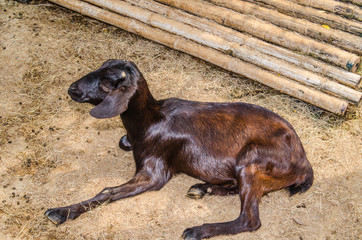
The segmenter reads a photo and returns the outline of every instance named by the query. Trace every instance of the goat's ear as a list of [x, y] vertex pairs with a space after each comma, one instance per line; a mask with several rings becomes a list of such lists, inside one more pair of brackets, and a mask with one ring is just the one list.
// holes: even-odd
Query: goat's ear
[[127, 110], [129, 101], [130, 99], [134, 94], [136, 90], [137, 89], [133, 86], [121, 86], [120, 88], [116, 89], [110, 93], [108, 95], [104, 100], [90, 111], [90, 115], [94, 117], [99, 119], [108, 118], [114, 117], [121, 114], [122, 113]]

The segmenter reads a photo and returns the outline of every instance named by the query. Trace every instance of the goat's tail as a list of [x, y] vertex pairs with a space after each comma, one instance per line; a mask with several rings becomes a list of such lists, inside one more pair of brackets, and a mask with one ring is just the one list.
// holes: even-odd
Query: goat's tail
[[312, 185], [313, 184], [314, 176], [313, 171], [311, 167], [308, 168], [310, 169], [308, 169], [303, 182], [293, 184], [286, 188], [289, 190], [290, 194], [290, 196], [292, 196], [298, 193], [302, 193], [307, 191]]

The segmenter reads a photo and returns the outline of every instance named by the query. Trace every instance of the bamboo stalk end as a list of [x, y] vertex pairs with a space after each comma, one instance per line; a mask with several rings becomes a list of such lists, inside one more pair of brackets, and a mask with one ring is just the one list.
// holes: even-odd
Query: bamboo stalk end
[[354, 73], [358, 70], [359, 66], [360, 66], [361, 60], [360, 58], [355, 56], [355, 57], [352, 58], [347, 62], [346, 67], [348, 70]]
[[342, 116], [343, 116], [345, 115], [347, 110], [349, 106], [349, 103], [345, 101], [346, 102], [342, 102], [339, 108], [338, 112], [335, 113]]

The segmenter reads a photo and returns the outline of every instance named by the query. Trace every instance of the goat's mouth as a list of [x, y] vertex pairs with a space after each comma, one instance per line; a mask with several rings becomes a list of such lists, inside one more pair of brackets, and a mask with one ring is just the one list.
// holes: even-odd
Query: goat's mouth
[[70, 97], [76, 102], [81, 103], [89, 103], [96, 106], [96, 105], [100, 104], [103, 100], [99, 99], [91, 99], [87, 97], [79, 96], [77, 94], [69, 93]]
[[87, 101], [88, 100], [90, 100], [81, 96], [83, 95], [73, 93], [70, 91], [68, 91], [69, 96], [73, 99], [71, 100], [77, 101], [75, 102], [83, 103]]

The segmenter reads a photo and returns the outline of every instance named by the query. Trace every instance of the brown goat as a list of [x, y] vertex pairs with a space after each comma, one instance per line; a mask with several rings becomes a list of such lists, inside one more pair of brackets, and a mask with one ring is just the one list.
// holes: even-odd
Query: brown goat
[[136, 164], [136, 172], [132, 180], [119, 186], [106, 188], [94, 197], [83, 202], [65, 207], [50, 209], [45, 212], [46, 217], [58, 225], [69, 219], [75, 219], [83, 213], [106, 202], [111, 202], [147, 191], [161, 189], [175, 174], [183, 173], [206, 182], [191, 187], [187, 195], [193, 198], [200, 198], [207, 194], [216, 195], [239, 194], [241, 202], [241, 212], [238, 218], [230, 222], [206, 224], [186, 229], [182, 235], [184, 239], [199, 239], [228, 234], [235, 234], [246, 231], [254, 231], [260, 227], [258, 204], [264, 194], [284, 188], [288, 189], [291, 195], [308, 190], [313, 182], [313, 171], [297, 134], [288, 122], [276, 114], [259, 106], [243, 103], [209, 103], [190, 101], [173, 98], [156, 101], [151, 94], [144, 78], [133, 62], [118, 60], [108, 60], [97, 70], [92, 72], [72, 84], [68, 91], [73, 100], [80, 102], [86, 102], [96, 105], [89, 113], [96, 118], [108, 118], [120, 115], [127, 133], [119, 142], [119, 146], [126, 151], [133, 150], [134, 159]]

